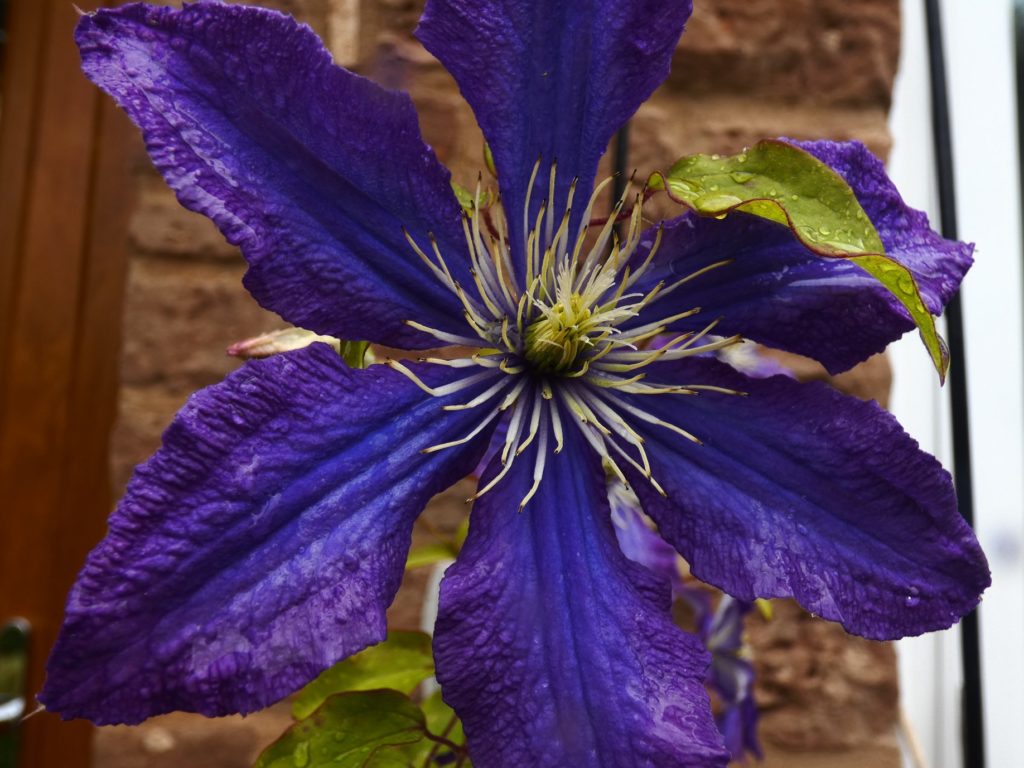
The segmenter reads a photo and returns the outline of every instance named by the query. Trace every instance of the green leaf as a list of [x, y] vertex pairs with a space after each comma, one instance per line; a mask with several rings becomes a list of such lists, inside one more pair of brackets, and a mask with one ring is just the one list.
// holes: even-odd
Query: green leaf
[[415, 548], [411, 550], [408, 556], [405, 568], [407, 571], [419, 567], [436, 564], [438, 562], [455, 558], [458, 552], [450, 545], [443, 543], [436, 543]]
[[925, 307], [912, 272], [886, 255], [880, 236], [849, 186], [835, 171], [807, 152], [781, 141], [766, 140], [735, 156], [699, 155], [683, 157], [665, 174], [654, 174], [649, 181], [650, 189], [663, 190], [674, 200], [701, 215], [722, 217], [734, 211], [755, 215], [787, 226], [804, 246], [820, 256], [846, 258], [873, 276], [895, 296], [908, 311], [919, 330], [942, 381], [948, 367], [948, 351], [937, 333], [934, 319]]
[[495, 201], [495, 197], [490, 189], [485, 189], [480, 192], [478, 199], [474, 192], [452, 181], [451, 185], [457, 200], [464, 211], [471, 214], [474, 210], [474, 203], [475, 201], [480, 209], [485, 209], [490, 207]]
[[298, 720], [308, 717], [332, 695], [343, 692], [390, 688], [407, 694], [412, 692], [421, 682], [434, 674], [434, 668], [430, 636], [424, 633], [409, 631], [391, 631], [384, 642], [366, 649], [336, 664], [325, 671], [298, 693], [292, 705], [293, 716]]
[[490, 174], [497, 180], [498, 175], [492, 151], [488, 143], [484, 141], [483, 148], [484, 163]]
[[469, 516], [463, 518], [456, 530], [453, 537], [453, 545], [456, 555], [460, 552], [468, 535], [469, 527]]
[[296, 723], [262, 753], [255, 764], [255, 768], [318, 768], [325, 765], [334, 768], [364, 768], [371, 765], [377, 768], [397, 768], [408, 765], [408, 760], [401, 753], [389, 752], [390, 748], [415, 744], [424, 738], [426, 721], [423, 712], [404, 695], [394, 691], [377, 690], [339, 694], [330, 697], [311, 716]]
[[471, 191], [452, 180], [451, 185], [457, 200], [464, 211], [471, 212], [473, 208], [474, 195]]
[[[432, 734], [439, 734], [459, 747], [465, 748], [465, 738], [461, 722], [453, 711], [442, 699], [441, 691], [437, 690], [420, 705], [426, 719], [426, 728]], [[443, 758], [453, 752], [448, 745], [440, 745], [435, 741], [426, 739], [420, 742], [402, 747], [401, 751], [407, 758], [409, 764], [417, 768], [428, 765], [427, 760], [433, 752], [434, 758]], [[468, 758], [464, 756], [459, 768], [471, 768]]]
[[356, 369], [362, 369], [367, 367], [366, 361], [366, 357], [369, 346], [369, 342], [363, 341], [341, 341], [339, 351], [345, 363], [351, 368]]

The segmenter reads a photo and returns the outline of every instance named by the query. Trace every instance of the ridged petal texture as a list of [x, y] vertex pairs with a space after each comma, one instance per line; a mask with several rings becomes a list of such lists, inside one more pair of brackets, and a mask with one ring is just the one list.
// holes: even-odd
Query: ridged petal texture
[[745, 392], [748, 396], [703, 392], [691, 397], [632, 398], [632, 404], [663, 420], [682, 427], [704, 442], [702, 446], [659, 426], [642, 423], [636, 429], [646, 439], [654, 476], [669, 496], [664, 498], [639, 477], [634, 484], [646, 512], [658, 523], [660, 533], [686, 558], [694, 575], [740, 599], [793, 596], [810, 612], [841, 623], [849, 632], [875, 639], [891, 639], [949, 627], [974, 607], [990, 581], [987, 563], [972, 531], [958, 514], [951, 478], [877, 403], [857, 401], [818, 383], [800, 384], [784, 376], [752, 380], [715, 360], [693, 359], [653, 366], [648, 381], [709, 384]]
[[[364, 371], [349, 370], [330, 347], [318, 343], [307, 349], [248, 364], [221, 383], [194, 394], [165, 433], [163, 448], [138, 469], [110, 522], [108, 535], [91, 554], [69, 597], [64, 627], [50, 659], [42, 703], [65, 718], [85, 717], [97, 723], [134, 723], [156, 714], [180, 709], [214, 715], [257, 710], [294, 691], [332, 663], [386, 637], [385, 612], [400, 584], [415, 518], [430, 497], [472, 470], [487, 439], [425, 456], [420, 449], [458, 437], [472, 428], [475, 416], [466, 411], [442, 412], [439, 407], [459, 397], [432, 398], [399, 374], [379, 365]], [[421, 370], [426, 381], [439, 385], [450, 371]]]
[[689, 0], [428, 0], [416, 35], [453, 75], [472, 108], [494, 155], [515, 254], [523, 254], [522, 213], [531, 174], [538, 159], [542, 164], [532, 204], [533, 213], [549, 196], [548, 169], [557, 160], [558, 173], [553, 205], [561, 218], [570, 182], [578, 177], [577, 221], [593, 184], [598, 162], [613, 135], [668, 75], [672, 55], [693, 7]]
[[[703, 682], [709, 659], [699, 641], [675, 627], [670, 617], [668, 584], [621, 554], [611, 525], [604, 473], [599, 461], [571, 426], [564, 453], [550, 458], [538, 493], [522, 513], [517, 504], [531, 485], [534, 449], [522, 455], [503, 482], [478, 502], [473, 510], [469, 535], [457, 562], [447, 570], [442, 586], [434, 649], [438, 675], [445, 697], [463, 720], [475, 765], [497, 768], [516, 766], [630, 768], [641, 766], [724, 766], [728, 760], [712, 718]], [[497, 458], [483, 478], [491, 477], [501, 465]]]
[[407, 95], [390, 92], [337, 66], [311, 29], [276, 11], [203, 2], [176, 9], [135, 4], [83, 16], [75, 33], [87, 76], [113, 96], [142, 130], [151, 158], [184, 206], [210, 217], [229, 241], [239, 246], [250, 265], [244, 284], [261, 304], [296, 325], [325, 334], [410, 348], [436, 345], [436, 341], [404, 325], [410, 319], [445, 330], [463, 331], [458, 300], [433, 277], [403, 236], [403, 225], [426, 251], [433, 232], [455, 277], [471, 285], [459, 207], [450, 188], [450, 176], [421, 138], [415, 111]]
[[[715, 332], [728, 335], [737, 333], [766, 345], [815, 358], [833, 373], [842, 372], [881, 350], [915, 326], [894, 296], [875, 279], [854, 264], [842, 259], [820, 257], [802, 246], [787, 227], [737, 212], [721, 220], [688, 214], [666, 223], [660, 248], [650, 273], [643, 278], [638, 289], [649, 289], [662, 279], [668, 284], [726, 258], [733, 263], [710, 270], [654, 304], [636, 323], [646, 322], [647, 314], [666, 316], [699, 306], [703, 311], [671, 326], [674, 330], [699, 329], [718, 317], [723, 318]], [[926, 307], [937, 315], [953, 295], [972, 262], [973, 245], [946, 240], [932, 230], [926, 215], [907, 206], [886, 174], [882, 163], [860, 143], [792, 142], [832, 167], [848, 182], [881, 237], [889, 256], [909, 268], [919, 285]], [[645, 235], [648, 244], [654, 241], [654, 230]]]

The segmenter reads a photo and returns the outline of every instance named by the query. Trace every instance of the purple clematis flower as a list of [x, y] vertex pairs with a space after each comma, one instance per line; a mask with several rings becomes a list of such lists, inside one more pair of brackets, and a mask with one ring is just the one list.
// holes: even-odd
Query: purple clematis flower
[[[711, 656], [711, 664], [706, 681], [721, 701], [721, 711], [715, 719], [726, 746], [733, 760], [744, 760], [747, 752], [762, 760], [763, 754], [757, 735], [759, 714], [753, 691], [755, 673], [752, 663], [744, 656], [743, 617], [753, 609], [753, 604], [724, 595], [715, 607], [707, 590], [686, 582], [681, 575], [677, 552], [650, 528], [639, 510], [637, 498], [619, 482], [614, 480], [609, 483], [609, 502], [616, 535], [622, 552], [630, 559], [643, 565], [671, 583], [673, 597], [684, 602], [693, 612], [696, 634]], [[743, 361], [756, 370], [755, 360], [749, 358]]]
[[[709, 659], [700, 642], [671, 624], [668, 584], [622, 555], [610, 521], [604, 467], [628, 479], [663, 536], [690, 562], [695, 575], [741, 599], [792, 595], [808, 609], [869, 638], [893, 638], [947, 627], [975, 606], [990, 580], [983, 554], [956, 511], [950, 477], [879, 407], [779, 376], [757, 381], [701, 355], [743, 336], [814, 357], [835, 371], [861, 361], [912, 326], [896, 299], [853, 264], [811, 254], [783, 227], [739, 214], [719, 220], [687, 216], [646, 232], [636, 205], [620, 239], [590, 229], [597, 163], [612, 135], [662, 81], [692, 6], [688, 0], [430, 0], [416, 34], [457, 79], [494, 153], [502, 204], [462, 214], [447, 173], [423, 141], [410, 99], [337, 67], [311, 31], [276, 12], [209, 2], [176, 9], [135, 4], [84, 16], [76, 32], [85, 71], [141, 126], [153, 161], [186, 207], [209, 216], [250, 263], [244, 284], [263, 306], [318, 334], [419, 350], [445, 343], [479, 348], [466, 359], [351, 369], [324, 343], [247, 364], [220, 384], [196, 393], [166, 431], [162, 449], [139, 469], [74, 587], [40, 701], [65, 717], [129, 723], [178, 708], [215, 715], [256, 710], [290, 693], [336, 661], [385, 638], [385, 611], [399, 587], [414, 520], [430, 496], [472, 471], [500, 422], [500, 442], [483, 476], [467, 542], [442, 583], [434, 656], [445, 697], [463, 720], [474, 763], [481, 766], [722, 766], [728, 759], [702, 687]], [[801, 144], [847, 179], [892, 256], [914, 272], [930, 310], [940, 311], [969, 266], [971, 247], [943, 240], [903, 204], [879, 163], [860, 144]], [[654, 354], [642, 343], [665, 330], [680, 336]]]

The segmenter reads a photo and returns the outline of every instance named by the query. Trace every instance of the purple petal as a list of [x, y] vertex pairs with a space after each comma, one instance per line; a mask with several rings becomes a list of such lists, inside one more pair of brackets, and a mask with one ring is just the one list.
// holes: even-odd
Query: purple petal
[[[716, 317], [724, 318], [716, 331], [728, 336], [737, 333], [766, 345], [815, 358], [833, 373], [841, 372], [881, 350], [915, 326], [895, 297], [859, 267], [842, 259], [818, 257], [801, 245], [786, 227], [748, 215], [734, 214], [722, 220], [687, 214], [666, 224], [659, 253], [638, 289], [649, 289], [660, 280], [670, 283], [726, 258], [732, 263], [713, 269], [653, 304], [636, 322], [644, 323], [699, 306], [703, 311], [672, 327], [681, 330], [701, 328]], [[908, 267], [915, 276], [928, 309], [937, 315], [953, 295], [972, 261], [973, 245], [945, 240], [931, 230], [925, 214], [907, 207], [886, 175], [883, 165], [861, 143], [795, 143], [831, 166], [846, 179], [879, 232], [888, 255]], [[653, 231], [646, 235], [647, 244], [653, 241]]]
[[[758, 760], [763, 760], [763, 752], [757, 733], [759, 718], [759, 711], [752, 693], [729, 705], [725, 705], [724, 710], [715, 720], [723, 736], [727, 748], [730, 752], [733, 760], [743, 761], [747, 753], [753, 754]], [[754, 673], [752, 666], [747, 662], [740, 660], [734, 660], [731, 662], [749, 674], [751, 687]]]
[[558, 161], [558, 179], [555, 198], [561, 216], [571, 179], [579, 177], [579, 194], [589, 196], [599, 160], [612, 136], [667, 76], [671, 58], [692, 8], [692, 0], [633, 0], [627, 3], [611, 0], [567, 0], [558, 3], [533, 0], [428, 0], [416, 35], [453, 75], [474, 112], [494, 155], [516, 252], [522, 252], [522, 212], [529, 179], [539, 157], [542, 161], [541, 179], [533, 203], [535, 208], [548, 194], [547, 172], [551, 162]]
[[752, 380], [714, 360], [694, 359], [652, 367], [649, 380], [715, 385], [750, 393], [747, 397], [706, 392], [688, 398], [626, 396], [633, 405], [702, 439], [700, 446], [662, 427], [636, 421], [636, 428], [646, 439], [654, 476], [668, 494], [666, 499], [638, 478], [636, 492], [661, 533], [687, 560], [696, 576], [743, 600], [793, 595], [808, 611], [842, 623], [848, 631], [874, 639], [889, 639], [946, 628], [976, 606], [990, 579], [986, 561], [973, 533], [959, 515], [949, 475], [875, 403], [856, 401], [819, 384], [800, 384], [785, 377]]
[[[421, 449], [468, 433], [478, 416], [471, 411], [444, 412], [440, 407], [477, 391], [476, 387], [446, 398], [432, 398], [400, 375], [380, 365], [364, 371], [349, 370], [330, 347], [319, 345], [248, 364], [219, 384], [194, 394], [165, 433], [163, 448], [139, 468], [111, 521], [109, 534], [90, 555], [69, 598], [64, 627], [49, 661], [46, 685], [40, 700], [65, 718], [84, 717], [99, 723], [137, 722], [153, 715], [179, 709], [214, 715], [257, 710], [294, 691], [332, 663], [386, 637], [385, 612], [400, 584], [414, 519], [431, 496], [471, 471], [486, 440], [424, 456]], [[435, 385], [452, 373], [427, 369], [420, 374]]]
[[712, 619], [706, 636], [702, 638], [712, 655], [712, 664], [708, 681], [722, 702], [722, 712], [715, 718], [726, 745], [734, 760], [742, 760], [747, 751], [762, 759], [763, 755], [757, 735], [759, 713], [754, 697], [755, 672], [752, 665], [743, 655], [743, 617], [752, 610], [752, 604], [725, 595], [721, 599]]
[[622, 552], [627, 558], [642, 565], [671, 584], [673, 595], [680, 596], [686, 588], [679, 569], [679, 559], [676, 550], [650, 528], [639, 509], [639, 502], [632, 493], [625, 488], [620, 481], [616, 480], [610, 484], [609, 491], [610, 512], [617, 541]]
[[[532, 482], [534, 448], [518, 459], [503, 483], [481, 499], [472, 513], [470, 533], [459, 558], [444, 576], [434, 646], [437, 673], [445, 698], [463, 720], [474, 764], [498, 768], [505, 766], [663, 765], [724, 766], [727, 761], [702, 683], [709, 658], [697, 640], [674, 627], [670, 619], [668, 585], [621, 555], [611, 526], [603, 469], [579, 435], [568, 434], [564, 453], [549, 456], [540, 490], [522, 513], [517, 506]], [[484, 480], [500, 467], [499, 458], [492, 463]]]
[[711, 655], [712, 661], [707, 677], [707, 684], [714, 690], [721, 702], [721, 712], [714, 718], [733, 760], [742, 760], [747, 751], [761, 759], [762, 753], [757, 736], [758, 709], [753, 698], [754, 668], [743, 656], [743, 617], [752, 609], [752, 604], [734, 599], [727, 595], [722, 596], [717, 609], [712, 612], [711, 595], [707, 589], [686, 585], [679, 572], [677, 552], [648, 526], [638, 508], [639, 502], [615, 480], [609, 488], [611, 515], [617, 539], [623, 554], [670, 582], [674, 597], [683, 601], [693, 610], [698, 636]]
[[324, 334], [407, 347], [436, 345], [436, 341], [404, 325], [409, 318], [444, 330], [462, 332], [461, 306], [432, 275], [404, 238], [402, 225], [428, 250], [432, 230], [455, 277], [470, 283], [459, 208], [449, 185], [450, 176], [421, 138], [411, 100], [337, 67], [310, 29], [275, 11], [202, 2], [179, 10], [136, 4], [83, 16], [76, 33], [86, 75], [114, 97], [143, 130], [150, 156], [184, 206], [211, 218], [230, 242], [239, 245], [250, 266], [244, 282], [259, 302], [293, 324]]

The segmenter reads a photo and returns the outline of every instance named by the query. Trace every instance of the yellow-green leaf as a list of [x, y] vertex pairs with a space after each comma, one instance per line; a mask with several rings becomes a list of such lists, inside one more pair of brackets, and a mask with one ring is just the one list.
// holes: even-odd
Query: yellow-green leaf
[[468, 535], [469, 527], [469, 516], [463, 518], [456, 530], [453, 537], [453, 544], [456, 554], [460, 551]]
[[341, 341], [339, 351], [346, 364], [351, 368], [358, 369], [362, 369], [367, 367], [366, 357], [370, 346], [368, 342], [364, 341]]
[[766, 140], [735, 156], [699, 155], [683, 157], [665, 174], [654, 174], [648, 184], [653, 189], [664, 189], [672, 199], [701, 215], [721, 218], [735, 211], [751, 214], [787, 226], [804, 246], [820, 256], [848, 259], [870, 274], [892, 293], [906, 309], [917, 326], [941, 379], [945, 376], [948, 365], [948, 351], [937, 333], [934, 319], [925, 307], [917, 284], [909, 269], [886, 255], [881, 238], [850, 187], [833, 169], [810, 154], [784, 141]]
[[483, 153], [485, 165], [492, 177], [496, 179], [498, 175], [492, 151], [488, 143], [484, 141], [483, 148]]
[[406, 696], [394, 691], [376, 690], [333, 695], [308, 717], [296, 723], [262, 753], [255, 764], [255, 768], [364, 768], [370, 764], [380, 768], [397, 768], [408, 764], [402, 753], [390, 751], [396, 747], [412, 745], [424, 738], [426, 722], [423, 712]]
[[492, 193], [489, 189], [485, 189], [480, 192], [479, 197], [472, 191], [467, 188], [460, 185], [453, 181], [451, 186], [460, 205], [468, 214], [474, 212], [474, 204], [481, 209], [485, 209], [489, 207], [494, 203], [495, 199]]
[[406, 694], [410, 693], [423, 681], [434, 674], [434, 668], [430, 636], [422, 632], [404, 631], [391, 631], [384, 642], [366, 649], [330, 667], [297, 694], [292, 706], [293, 716], [298, 720], [308, 717], [332, 695], [343, 692], [379, 689], [394, 689]]
[[457, 552], [451, 545], [443, 543], [436, 543], [415, 548], [411, 550], [408, 556], [405, 569], [408, 570], [429, 565], [433, 565], [439, 562], [456, 558]]

